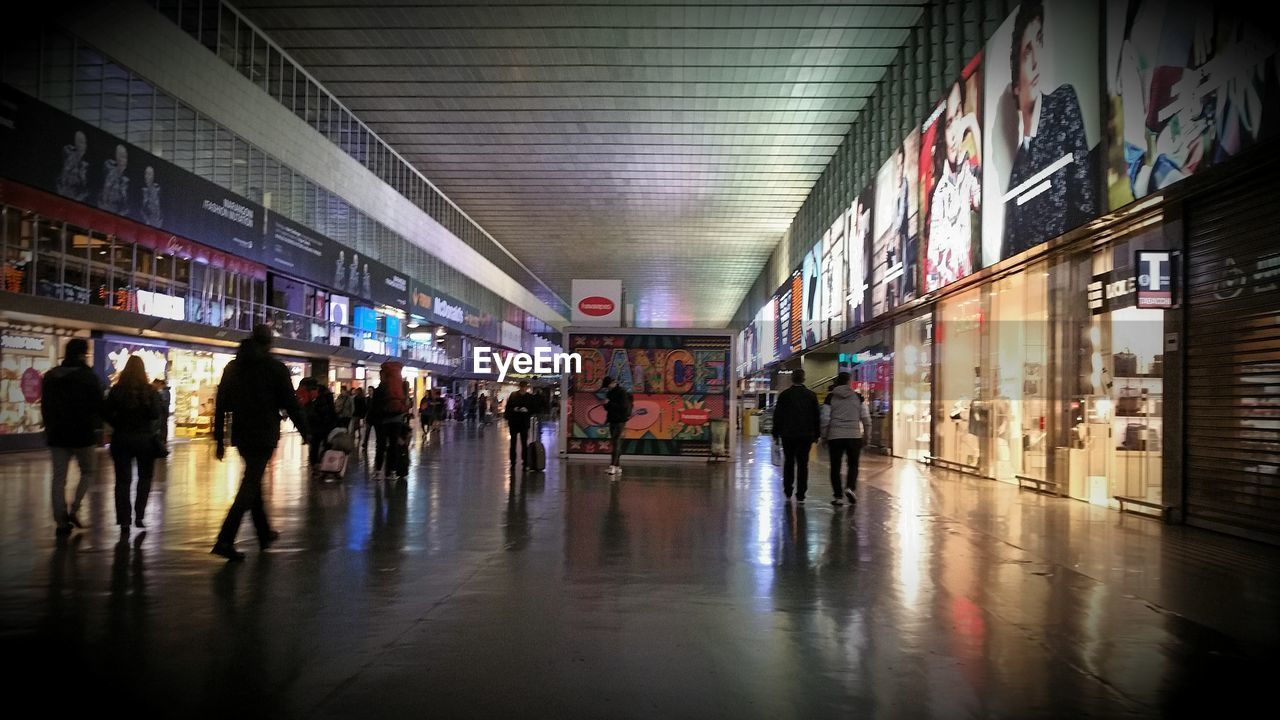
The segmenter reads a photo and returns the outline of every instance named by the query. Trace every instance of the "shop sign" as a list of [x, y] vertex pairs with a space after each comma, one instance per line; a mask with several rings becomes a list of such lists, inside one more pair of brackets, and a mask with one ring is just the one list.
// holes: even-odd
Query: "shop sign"
[[579, 325], [616, 326], [621, 325], [622, 285], [620, 280], [608, 279], [573, 279], [571, 287], [572, 309], [572, 323]]
[[465, 313], [463, 308], [459, 305], [453, 305], [444, 298], [437, 296], [434, 302], [433, 313], [438, 319], [447, 320], [460, 325], [465, 324]]
[[27, 351], [37, 353], [44, 353], [46, 350], [46, 341], [43, 337], [27, 335], [7, 334], [0, 335], [0, 347], [4, 350], [10, 350]]
[[1172, 307], [1175, 301], [1174, 280], [1172, 274], [1173, 259], [1171, 251], [1137, 251], [1136, 256], [1137, 275], [1136, 280], [1137, 293], [1136, 304], [1138, 308], [1163, 309]]
[[709, 421], [710, 417], [709, 411], [705, 408], [687, 408], [681, 411], [680, 416], [681, 421], [686, 425], [693, 426], [697, 426], [705, 424]]
[[184, 298], [142, 290], [135, 290], [136, 307], [138, 312], [145, 315], [176, 320], [185, 320], [185, 302]]
[[1088, 298], [1089, 308], [1092, 314], [1101, 314], [1124, 308], [1133, 306], [1137, 285], [1137, 280], [1132, 274], [1122, 274], [1114, 271], [1100, 275], [1094, 276], [1093, 280], [1088, 286]]

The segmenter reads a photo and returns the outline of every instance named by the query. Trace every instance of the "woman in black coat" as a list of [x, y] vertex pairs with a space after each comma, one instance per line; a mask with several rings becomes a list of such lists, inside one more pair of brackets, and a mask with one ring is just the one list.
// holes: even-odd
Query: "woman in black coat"
[[[154, 432], [154, 423], [161, 415], [161, 397], [148, 381], [142, 358], [133, 355], [128, 360], [115, 385], [110, 389], [105, 403], [104, 418], [113, 430], [110, 449], [115, 471], [115, 503], [118, 523], [124, 533], [128, 531], [131, 519], [138, 528], [144, 528], [144, 516], [149, 495], [158, 448]], [[134, 460], [139, 468], [135, 502], [131, 508], [130, 497]]]

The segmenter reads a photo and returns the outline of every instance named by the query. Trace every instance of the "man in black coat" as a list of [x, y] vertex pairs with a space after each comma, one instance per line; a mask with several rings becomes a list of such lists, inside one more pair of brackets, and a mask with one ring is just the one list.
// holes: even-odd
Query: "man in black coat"
[[517, 392], [511, 395], [507, 400], [503, 415], [508, 424], [510, 438], [509, 459], [514, 473], [518, 446], [520, 450], [521, 463], [524, 471], [528, 471], [528, 459], [525, 455], [527, 451], [529, 430], [534, 416], [542, 408], [539, 398], [528, 390], [528, 382], [521, 381]]
[[226, 367], [216, 393], [213, 432], [218, 460], [223, 459], [225, 451], [225, 427], [228, 416], [231, 421], [231, 441], [243, 458], [245, 469], [241, 485], [211, 553], [232, 560], [242, 560], [245, 555], [235, 549], [234, 544], [244, 513], [250, 511], [262, 550], [268, 548], [280, 535], [269, 526], [262, 495], [261, 481], [280, 438], [281, 411], [285, 410], [306, 443], [307, 426], [298, 403], [289, 372], [284, 364], [269, 355], [272, 333], [266, 325], [259, 325], [254, 329], [252, 337], [242, 342], [235, 358]]
[[808, 483], [808, 460], [813, 443], [819, 439], [821, 430], [821, 410], [815, 393], [804, 386], [805, 374], [802, 369], [796, 369], [792, 376], [793, 385], [780, 394], [774, 406], [772, 433], [775, 440], [782, 443], [784, 459], [784, 495], [790, 500], [794, 489], [797, 502], [804, 502]]
[[[41, 411], [46, 440], [52, 459], [52, 508], [58, 535], [68, 535], [73, 527], [85, 527], [76, 516], [94, 476], [96, 468], [95, 446], [98, 442], [105, 391], [102, 383], [87, 363], [88, 342], [80, 337], [67, 341], [63, 363], [44, 374], [42, 385]], [[74, 455], [80, 470], [80, 476], [74, 500], [69, 511], [67, 507], [65, 486], [70, 460]]]

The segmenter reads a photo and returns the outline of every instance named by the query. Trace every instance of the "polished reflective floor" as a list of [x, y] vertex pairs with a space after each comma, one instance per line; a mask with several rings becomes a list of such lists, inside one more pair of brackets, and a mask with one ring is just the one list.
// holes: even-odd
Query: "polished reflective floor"
[[1239, 716], [1256, 697], [1272, 708], [1280, 645], [1280, 550], [1023, 491], [1008, 485], [927, 470], [913, 463], [865, 456], [857, 508], [832, 508], [825, 465], [814, 464], [807, 504], [786, 505], [765, 439], [744, 443], [734, 464], [628, 464], [620, 482], [610, 482], [601, 465], [550, 459], [546, 474], [510, 475], [505, 430], [450, 424], [417, 444], [410, 479], [396, 483], [370, 482], [356, 457], [344, 482], [320, 483], [306, 477], [296, 436], [285, 439], [266, 483], [271, 522], [284, 534], [277, 547], [259, 554], [247, 517], [238, 543], [249, 559], [234, 565], [207, 554], [238, 483], [239, 460], [217, 463], [205, 442], [178, 444], [157, 475], [144, 531], [118, 531], [106, 456], [82, 516], [92, 527], [55, 542], [45, 454], [0, 458], [0, 631], [10, 688], [49, 712], [128, 712], [133, 716], [702, 718]]

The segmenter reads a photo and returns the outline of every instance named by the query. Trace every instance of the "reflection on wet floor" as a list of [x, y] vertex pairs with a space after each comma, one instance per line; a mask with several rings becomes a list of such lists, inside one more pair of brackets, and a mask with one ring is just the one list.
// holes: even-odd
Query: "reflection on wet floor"
[[932, 469], [867, 454], [856, 508], [834, 508], [825, 502], [825, 465], [813, 465], [808, 504], [786, 505], [764, 441], [745, 443], [735, 464], [628, 464], [620, 482], [610, 482], [602, 465], [550, 459], [546, 474], [510, 474], [502, 428], [446, 425], [418, 444], [408, 482], [371, 483], [357, 459], [343, 483], [308, 480], [296, 437], [287, 437], [264, 486], [272, 522], [284, 535], [277, 546], [259, 555], [247, 519], [239, 541], [249, 560], [231, 565], [207, 554], [238, 483], [239, 459], [217, 463], [204, 442], [180, 443], [158, 472], [145, 530], [121, 534], [115, 522], [106, 462], [81, 514], [91, 527], [58, 544], [50, 517], [47, 458], [39, 453], [8, 457], [0, 470], [0, 636], [21, 667], [14, 679], [38, 698], [68, 697], [68, 710], [95, 710], [109, 696], [130, 712], [177, 716], [241, 713], [279, 717], [402, 716], [791, 717], [1149, 716], [1191, 714], [1212, 707], [1218, 717], [1269, 691], [1280, 646], [1280, 551]]

